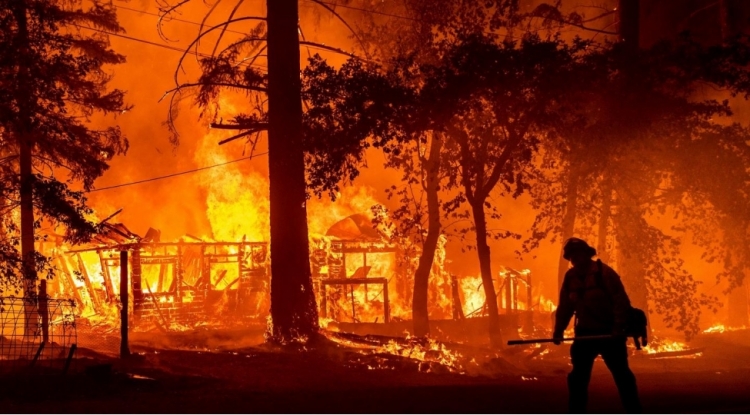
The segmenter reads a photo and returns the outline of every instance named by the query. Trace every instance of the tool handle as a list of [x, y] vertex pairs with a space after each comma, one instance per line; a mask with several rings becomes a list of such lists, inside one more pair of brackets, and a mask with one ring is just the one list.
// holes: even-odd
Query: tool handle
[[[511, 340], [506, 343], [509, 345], [520, 345], [529, 344], [546, 343], [550, 343], [556, 340], [552, 338], [548, 338], [546, 339], [539, 339], [517, 340]], [[613, 335], [595, 335], [593, 336], [582, 336], [571, 338], [565, 338], [559, 339], [563, 342], [578, 340], [598, 340], [611, 339], [616, 337]]]

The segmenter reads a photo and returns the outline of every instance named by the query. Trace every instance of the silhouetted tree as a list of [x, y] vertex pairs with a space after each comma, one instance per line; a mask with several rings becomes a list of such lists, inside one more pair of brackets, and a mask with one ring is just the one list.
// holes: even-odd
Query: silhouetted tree
[[[299, 49], [301, 43], [311, 43], [299, 39], [297, 0], [267, 1], [267, 17], [237, 15], [243, 1], [236, 2], [225, 22], [211, 27], [201, 26], [200, 32], [188, 49], [200, 43], [201, 39], [213, 33], [219, 34], [210, 54], [199, 59], [201, 74], [196, 82], [182, 82], [179, 73], [184, 59], [190, 52], [186, 51], [179, 63], [175, 76], [176, 87], [170, 91], [172, 103], [167, 124], [172, 132], [173, 143], [178, 143], [178, 135], [173, 122], [183, 91], [198, 90], [195, 99], [204, 110], [203, 115], [215, 116], [212, 128], [235, 130], [239, 132], [222, 143], [245, 137], [256, 144], [261, 132], [268, 132], [269, 145], [270, 218], [271, 236], [271, 339], [279, 343], [304, 342], [317, 335], [319, 329], [316, 302], [312, 286], [306, 209], [307, 187], [305, 173]], [[219, 121], [214, 105], [222, 94], [237, 92], [246, 94], [249, 105], [231, 116], [228, 122]], [[227, 28], [235, 23], [258, 21], [245, 37], [229, 42], [222, 42]], [[311, 177], [311, 186], [328, 190], [336, 186], [325, 178]], [[162, 14], [167, 17], [187, 2], [183, 1], [174, 5], [162, 4]], [[268, 69], [267, 74], [254, 65], [262, 55], [267, 55]], [[323, 173], [334, 178], [333, 183], [338, 182], [343, 167]], [[318, 45], [328, 50], [341, 52], [335, 48]], [[207, 14], [206, 19], [215, 11], [213, 7]], [[326, 8], [325, 3], [316, 2]]]
[[[490, 339], [493, 344], [499, 344], [500, 335], [497, 300], [493, 281], [488, 240], [494, 234], [487, 228], [487, 210], [492, 208], [489, 198], [493, 191], [512, 196], [518, 196], [528, 189], [525, 171], [542, 140], [554, 139], [555, 126], [564, 119], [561, 112], [566, 106], [565, 91], [573, 85], [586, 44], [576, 42], [572, 46], [555, 39], [543, 40], [533, 35], [526, 35], [522, 41], [505, 41], [498, 43], [483, 37], [470, 38], [451, 53], [440, 75], [440, 82], [471, 92], [463, 97], [449, 121], [446, 144], [449, 168], [454, 174], [449, 180], [449, 185], [460, 190], [458, 195], [446, 204], [449, 211], [456, 211], [465, 201], [470, 207], [464, 214], [472, 220], [490, 324]], [[495, 237], [509, 237], [511, 233], [503, 232]], [[491, 216], [497, 219], [501, 213], [496, 211]]]
[[[686, 39], [675, 42], [666, 42], [648, 50], [634, 51], [621, 43], [602, 53], [601, 63], [607, 75], [593, 82], [585, 114], [586, 124], [565, 133], [562, 148], [547, 150], [562, 162], [552, 166], [553, 176], [564, 185], [553, 188], [536, 187], [535, 203], [541, 210], [532, 234], [535, 240], [551, 232], [565, 238], [572, 236], [570, 217], [560, 213], [574, 208], [578, 234], [598, 237], [600, 255], [607, 255], [617, 249], [617, 262], [634, 303], [643, 309], [652, 305], [655, 312], [663, 315], [666, 322], [690, 335], [697, 332], [701, 306], [715, 307], [715, 300], [698, 294], [698, 282], [685, 270], [679, 257], [681, 240], [646, 219], [653, 214], [677, 211], [683, 227], [693, 223], [703, 223], [705, 216], [685, 206], [695, 206], [695, 197], [703, 201], [697, 204], [713, 204], [706, 196], [710, 178], [685, 168], [687, 162], [694, 164], [698, 158], [726, 149], [721, 157], [730, 160], [748, 151], [742, 137], [747, 133], [740, 125], [725, 126], [716, 120], [732, 113], [728, 103], [700, 97], [700, 90], [708, 83], [732, 93], [746, 93], [748, 75], [741, 68], [747, 58], [743, 46], [706, 48]], [[714, 149], [710, 153], [697, 150], [704, 145]], [[576, 194], [576, 204], [571, 206], [571, 192]], [[724, 167], [716, 164], [715, 169], [730, 168], [731, 162]], [[719, 192], [731, 192], [727, 187]]]
[[[19, 231], [25, 295], [34, 296], [37, 272], [44, 268], [43, 256], [34, 249], [35, 231], [40, 221], [35, 219], [35, 209], [41, 217], [66, 226], [66, 240], [80, 242], [90, 237], [97, 227], [84, 217], [89, 212], [83, 194], [69, 189], [68, 182], [59, 181], [59, 170], [64, 168], [71, 182], [79, 182], [85, 191], [91, 189], [94, 179], [102, 175], [112, 157], [127, 151], [127, 141], [116, 127], [97, 129], [88, 122], [93, 113], [119, 114], [128, 109], [123, 100], [123, 91], [106, 89], [110, 76], [104, 72], [104, 65], [124, 63], [124, 57], [110, 49], [107, 36], [97, 31], [121, 32], [113, 5], [102, 2], [60, 1], [47, 0], [3, 1], [0, 12], [0, 139], [3, 151], [4, 195], [3, 213], [6, 225], [9, 212], [20, 207], [20, 226], [10, 225], [6, 230]], [[3, 249], [9, 256], [13, 251]]]

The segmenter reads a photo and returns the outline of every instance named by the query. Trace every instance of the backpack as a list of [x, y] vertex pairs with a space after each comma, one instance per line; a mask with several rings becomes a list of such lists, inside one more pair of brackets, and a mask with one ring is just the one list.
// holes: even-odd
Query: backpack
[[[625, 333], [626, 337], [632, 337], [637, 350], [641, 350], [641, 346], [646, 346], [648, 342], [647, 333], [647, 325], [648, 325], [646, 313], [643, 310], [630, 306], [626, 311]], [[597, 260], [597, 270], [595, 274], [595, 279], [596, 287], [601, 289], [611, 298], [603, 281], [603, 265], [601, 260]]]

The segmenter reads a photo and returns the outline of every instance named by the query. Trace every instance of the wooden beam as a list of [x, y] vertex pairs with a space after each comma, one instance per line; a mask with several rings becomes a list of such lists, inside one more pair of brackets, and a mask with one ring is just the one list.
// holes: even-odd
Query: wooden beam
[[99, 314], [101, 314], [101, 303], [97, 293], [95, 291], [84, 263], [80, 254], [76, 254], [77, 261], [78, 265], [78, 269], [83, 279], [88, 292], [91, 299], [95, 311]]
[[112, 304], [115, 300], [115, 295], [108, 264], [101, 251], [97, 249], [97, 252], [100, 258], [100, 262], [102, 270], [102, 274], [104, 282], [106, 294], [107, 294], [107, 301]]

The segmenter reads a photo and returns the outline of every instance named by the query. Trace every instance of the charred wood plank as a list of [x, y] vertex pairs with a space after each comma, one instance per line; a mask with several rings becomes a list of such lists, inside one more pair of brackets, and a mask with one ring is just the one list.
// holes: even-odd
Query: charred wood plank
[[163, 263], [160, 263], [159, 275], [157, 285], [157, 292], [159, 292], [163, 291], [164, 281], [165, 276], [167, 267], [167, 263], [161, 262]]
[[63, 255], [58, 255], [57, 258], [58, 262], [60, 265], [62, 272], [66, 279], [66, 281], [69, 285], [70, 289], [72, 290], [72, 294], [78, 303], [82, 306], [84, 304], [81, 296], [69, 270], [66, 260], [61, 256]]
[[77, 262], [79, 271], [84, 281], [87, 290], [92, 301], [93, 306], [95, 311], [99, 314], [101, 314], [101, 303], [98, 294], [95, 290], [91, 281], [87, 270], [80, 254], [76, 254]]
[[105, 289], [107, 296], [107, 301], [112, 304], [115, 300], [115, 297], [113, 285], [109, 270], [108, 260], [103, 255], [102, 250], [97, 250], [100, 260], [102, 271], [103, 280], [104, 280]]

